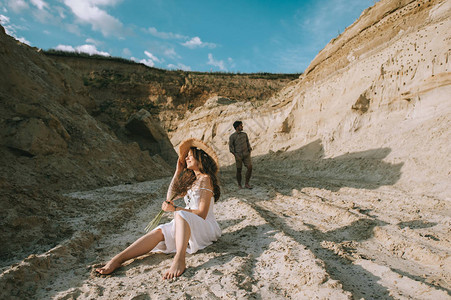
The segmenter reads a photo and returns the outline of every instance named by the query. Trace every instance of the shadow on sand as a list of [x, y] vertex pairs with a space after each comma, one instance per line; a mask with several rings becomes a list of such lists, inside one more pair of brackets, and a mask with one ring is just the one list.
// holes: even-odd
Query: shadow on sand
[[[284, 188], [300, 190], [304, 187], [314, 187], [336, 191], [343, 187], [375, 189], [381, 186], [394, 184], [401, 178], [403, 162], [395, 164], [383, 161], [391, 152], [391, 148], [382, 148], [344, 154], [340, 156], [329, 158], [324, 158], [325, 151], [322, 143], [319, 139], [296, 150], [284, 152], [280, 151], [253, 157], [253, 178], [257, 178], [264, 184], [277, 185], [278, 189]], [[235, 164], [220, 169], [224, 180], [235, 180]], [[289, 176], [290, 180], [285, 179]]]
[[[403, 162], [395, 164], [383, 161], [391, 152], [391, 148], [381, 148], [344, 154], [333, 158], [324, 158], [325, 152], [321, 140], [317, 140], [294, 151], [281, 151], [264, 155], [253, 157], [254, 179], [260, 184], [275, 188], [278, 192], [292, 197], [292, 189], [302, 190], [307, 187], [325, 189], [336, 192], [344, 187], [373, 190], [383, 186], [393, 185], [401, 178]], [[331, 242], [339, 244], [345, 241], [353, 241], [360, 242], [373, 238], [373, 227], [389, 225], [373, 216], [369, 211], [358, 210], [367, 217], [340, 228], [326, 232], [322, 231], [311, 224], [305, 224], [310, 230], [298, 231], [291, 228], [284, 218], [258, 204], [258, 199], [247, 199], [249, 204], [270, 224], [310, 250], [315, 256], [324, 262], [326, 271], [332, 279], [338, 280], [342, 285], [344, 290], [351, 292], [355, 299], [393, 299], [387, 288], [380, 284], [381, 278], [364, 269], [362, 266], [352, 263], [353, 258], [340, 255], [329, 249], [323, 247], [322, 242]], [[417, 276], [392, 268], [392, 271], [432, 287], [449, 293], [448, 289], [432, 284]], [[223, 182], [235, 183], [235, 164], [221, 169], [221, 173]], [[414, 228], [427, 228], [436, 224], [412, 221], [398, 224], [401, 228], [407, 227]]]
[[[275, 214], [256, 205], [250, 204], [268, 223], [256, 226], [249, 225], [237, 231], [226, 233], [215, 243], [201, 251], [205, 253], [222, 253], [217, 256], [196, 267], [189, 268], [184, 276], [190, 277], [199, 270], [205, 268], [216, 268], [238, 258], [243, 260], [242, 267], [236, 270], [233, 275], [236, 279], [237, 285], [248, 292], [248, 296], [254, 299], [263, 299], [259, 292], [253, 292], [250, 283], [254, 283], [257, 262], [259, 257], [269, 248], [271, 243], [276, 241], [274, 228], [281, 231], [299, 244], [304, 246], [308, 249], [319, 259], [324, 262], [326, 272], [331, 279], [339, 281], [342, 285], [344, 290], [351, 292], [355, 299], [392, 299], [389, 295], [389, 291], [383, 286], [377, 283], [381, 278], [374, 275], [358, 265], [352, 263], [349, 259], [345, 258], [322, 246], [322, 241], [330, 241], [341, 242], [340, 236], [353, 237], [355, 241], [365, 240], [371, 237], [373, 228], [384, 224], [383, 223], [365, 219], [358, 220], [347, 226], [325, 233], [318, 230], [312, 225], [306, 224], [311, 230], [297, 231], [291, 229], [284, 221]], [[249, 246], [248, 238], [255, 239], [258, 246], [254, 245]], [[252, 278], [250, 282], [245, 278]]]

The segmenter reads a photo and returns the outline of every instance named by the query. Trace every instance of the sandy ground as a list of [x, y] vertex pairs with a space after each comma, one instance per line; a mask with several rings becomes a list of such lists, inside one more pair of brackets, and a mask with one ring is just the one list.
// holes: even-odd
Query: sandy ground
[[[217, 242], [205, 249], [187, 257], [187, 269], [181, 277], [173, 281], [162, 280], [162, 274], [170, 265], [173, 255], [151, 254], [129, 261], [112, 275], [99, 277], [94, 275], [93, 268], [111, 257], [143, 234], [145, 225], [158, 211], [170, 179], [166, 178], [154, 181], [103, 188], [91, 191], [70, 193], [71, 199], [85, 203], [79, 216], [75, 216], [67, 222], [75, 231], [73, 236], [44, 253], [37, 253], [3, 268], [0, 283], [2, 299], [235, 299], [451, 299], [450, 218], [449, 202], [428, 196], [414, 195], [397, 187], [364, 182], [301, 176], [289, 168], [274, 169], [275, 165], [255, 160], [254, 190], [239, 190], [234, 183], [234, 169], [229, 167], [221, 170], [223, 196], [214, 209], [224, 234]], [[172, 217], [168, 213], [163, 221], [167, 221]]]
[[[233, 121], [240, 117], [238, 108], [244, 111], [242, 120], [249, 129], [254, 152], [263, 155], [255, 159], [254, 190], [240, 190], [235, 185], [233, 166], [221, 169], [222, 195], [214, 209], [224, 234], [217, 242], [205, 249], [187, 257], [187, 271], [174, 281], [162, 281], [162, 275], [170, 266], [174, 255], [151, 254], [129, 261], [111, 276], [97, 276], [92, 270], [126, 247], [143, 234], [146, 225], [160, 209], [170, 178], [72, 193], [63, 198], [43, 190], [50, 187], [40, 184], [41, 192], [11, 184], [5, 179], [0, 180], [0, 187], [11, 194], [2, 193], [10, 208], [3, 206], [9, 227], [16, 235], [0, 241], [9, 256], [0, 260], [0, 299], [437, 299], [451, 299], [451, 191], [449, 150], [450, 132], [450, 82], [449, 37], [451, 1], [391, 1], [381, 1], [358, 23], [347, 30], [322, 51], [303, 79], [284, 90], [268, 105], [255, 108], [251, 114], [242, 104], [205, 109], [191, 115], [173, 136], [180, 141], [192, 134], [224, 150], [221, 159], [231, 157], [227, 149], [227, 138]], [[136, 160], [134, 154], [122, 163], [103, 159], [101, 148], [93, 147], [101, 154], [89, 155], [89, 168], [57, 156], [42, 161], [30, 160], [34, 167], [21, 168], [13, 156], [6, 178], [32, 178], [27, 184], [36, 184], [33, 169], [66, 186], [86, 186], [86, 180], [109, 182], [102, 174], [118, 175], [130, 170], [130, 176], [149, 160]], [[7, 53], [22, 56], [4, 56], [5, 62], [28, 61], [25, 55], [33, 55], [32, 64], [18, 64], [22, 69], [36, 64], [35, 74], [45, 73], [40, 57], [9, 46]], [[28, 88], [33, 96], [44, 87], [28, 75], [30, 69], [19, 71], [12, 67], [10, 72], [20, 78], [20, 95]], [[82, 138], [76, 146], [83, 150], [110, 140], [109, 135], [84, 129], [93, 135], [89, 143]], [[88, 122], [79, 128], [101, 128], [81, 107], [74, 121], [66, 115], [67, 123]], [[66, 83], [83, 82], [70, 80], [55, 81], [42, 77], [47, 86], [60, 86], [53, 95], [65, 95]], [[23, 115], [35, 116], [34, 107], [20, 106]], [[48, 106], [59, 113], [60, 107], [52, 102]], [[34, 233], [42, 244], [33, 243]], [[31, 228], [28, 232], [14, 229]], [[11, 89], [7, 80], [5, 90]], [[170, 213], [163, 221], [170, 221]], [[301, 148], [290, 148], [308, 143]]]

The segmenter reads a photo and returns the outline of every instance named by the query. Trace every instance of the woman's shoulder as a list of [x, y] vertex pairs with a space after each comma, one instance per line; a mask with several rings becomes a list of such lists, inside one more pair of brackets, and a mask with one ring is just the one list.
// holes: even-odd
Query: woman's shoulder
[[202, 174], [198, 179], [199, 188], [200, 187], [211, 187], [212, 185], [212, 181], [210, 175], [206, 174]]
[[210, 175], [208, 174], [203, 173], [199, 176], [199, 180], [205, 180], [210, 179]]

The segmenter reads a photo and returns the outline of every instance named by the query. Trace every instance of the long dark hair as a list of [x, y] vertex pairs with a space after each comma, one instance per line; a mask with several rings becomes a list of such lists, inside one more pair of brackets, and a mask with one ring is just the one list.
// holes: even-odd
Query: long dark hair
[[[211, 156], [207, 154], [204, 150], [198, 148], [192, 147], [190, 149], [198, 163], [199, 171], [203, 174], [208, 175], [212, 182], [213, 188], [213, 192], [215, 201], [217, 201], [220, 197], [221, 192], [220, 191], [218, 176], [217, 177], [218, 170], [218, 166]], [[185, 167], [183, 171], [180, 174], [177, 181], [174, 184], [174, 192], [178, 195], [186, 195], [187, 190], [191, 188], [196, 178], [194, 171]]]

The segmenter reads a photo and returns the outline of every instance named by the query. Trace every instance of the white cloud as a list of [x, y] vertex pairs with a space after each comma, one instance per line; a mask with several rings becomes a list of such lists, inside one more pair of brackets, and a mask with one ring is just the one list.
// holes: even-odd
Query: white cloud
[[147, 51], [144, 51], [144, 54], [151, 60], [155, 62], [160, 62], [160, 59], [159, 59], [151, 53]]
[[155, 66], [155, 62], [160, 63], [164, 61], [162, 60], [161, 60], [148, 51], [144, 51], [144, 54], [149, 58], [147, 59], [142, 59], [138, 61], [139, 60], [134, 57], [131, 57], [130, 59], [136, 62], [138, 62], [146, 65], [150, 67], [154, 67]]
[[8, 17], [4, 15], [0, 15], [0, 24], [5, 25], [9, 23], [10, 21], [9, 17]]
[[208, 60], [207, 64], [210, 65], [217, 67], [221, 70], [226, 71], [227, 69], [225, 68], [224, 61], [220, 60], [219, 61], [215, 60], [212, 54], [210, 52], [208, 55]]
[[191, 68], [190, 67], [185, 65], [181, 63], [176, 64], [178, 65], [170, 64], [169, 64], [166, 66], [170, 69], [181, 70], [187, 71], [191, 71]]
[[75, 47], [75, 48], [69, 45], [59, 45], [54, 49], [58, 50], [70, 52], [85, 53], [91, 55], [111, 56], [108, 52], [98, 51], [96, 47], [93, 45], [86, 44], [79, 46]]
[[23, 37], [18, 37], [16, 34], [16, 28], [20, 28], [19, 26], [15, 26], [11, 24], [9, 24], [10, 22], [10, 18], [4, 15], [1, 15], [0, 13], [0, 24], [4, 27], [6, 34], [11, 36], [23, 43], [31, 46], [31, 43]]
[[76, 51], [82, 53], [87, 53], [91, 55], [95, 55], [93, 54], [105, 56], [110, 56], [110, 54], [108, 52], [98, 51], [94, 45], [84, 44], [86, 45], [83, 45], [76, 47]]
[[48, 7], [47, 3], [42, 0], [31, 0], [31, 3], [39, 9], [42, 10], [46, 7]]
[[71, 9], [74, 14], [81, 22], [91, 24], [93, 30], [100, 31], [105, 36], [110, 36], [116, 34], [122, 35], [123, 30], [123, 24], [117, 19], [107, 13], [106, 11], [99, 8], [99, 4], [100, 5], [106, 6], [115, 4], [120, 1], [114, 0], [64, 0], [64, 3]]
[[28, 3], [27, 3], [23, 0], [9, 0], [8, 3], [8, 5], [14, 12], [19, 13], [23, 10], [26, 9], [30, 8], [29, 7]]
[[55, 46], [55, 50], [70, 52], [75, 52], [75, 50], [72, 46], [68, 45], [61, 45], [61, 44], [56, 47]]
[[182, 45], [191, 49], [208, 47], [209, 48], [215, 48], [216, 46], [216, 44], [212, 43], [202, 42], [200, 38], [198, 37], [193, 37], [192, 39], [184, 43], [182, 43]]
[[202, 43], [199, 37], [195, 37], [190, 40], [184, 43], [182, 43], [182, 45], [192, 49], [196, 47], [200, 47], [200, 46]]
[[159, 32], [156, 28], [152, 27], [150, 27], [146, 30], [152, 35], [163, 39], [187, 39], [188, 37], [179, 34], [175, 34], [170, 32]]
[[17, 38], [18, 42], [19, 40], [20, 42], [28, 45], [31, 46], [31, 42], [30, 42], [23, 37], [21, 37]]
[[122, 0], [88, 0], [88, 1], [93, 3], [94, 4], [102, 6], [102, 5], [107, 6], [113, 6], [120, 2], [122, 2]]
[[150, 59], [143, 59], [139, 61], [141, 63], [150, 67], [152, 67], [156, 64]]

